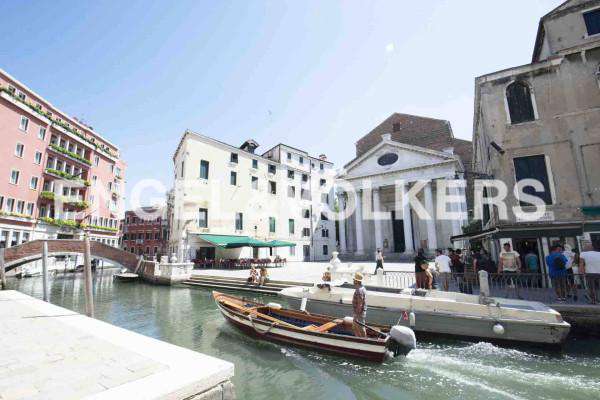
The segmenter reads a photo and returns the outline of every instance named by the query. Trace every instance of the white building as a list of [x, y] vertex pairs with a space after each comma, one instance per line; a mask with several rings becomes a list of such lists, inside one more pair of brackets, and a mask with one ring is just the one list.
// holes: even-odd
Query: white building
[[[313, 157], [301, 150], [282, 144], [277, 145], [261, 155], [255, 153], [258, 144], [252, 140], [245, 141], [239, 148], [190, 131], [186, 130], [173, 157], [175, 185], [169, 201], [170, 207], [170, 250], [183, 259], [205, 259], [264, 258], [270, 256], [279, 256], [288, 260], [303, 261], [328, 260], [336, 248], [335, 222], [327, 217], [327, 210], [333, 210], [334, 199], [330, 192], [333, 186], [335, 173], [332, 163], [327, 161], [324, 155]], [[267, 242], [283, 245], [279, 247], [264, 246]], [[255, 247], [247, 246], [248, 241], [255, 242]]]
[[[349, 218], [339, 224], [341, 256], [347, 259], [374, 259], [375, 250], [380, 247], [388, 259], [401, 259], [416, 252], [420, 247], [431, 253], [437, 248], [451, 247], [450, 237], [461, 233], [467, 219], [467, 205], [464, 187], [460, 187], [465, 170], [465, 164], [470, 165], [471, 142], [454, 138], [448, 121], [403, 114], [393, 114], [356, 143], [357, 157], [347, 164], [337, 178], [337, 183], [341, 209], [348, 209]], [[423, 218], [411, 204], [401, 201], [413, 187], [418, 202], [431, 218]], [[438, 211], [438, 205], [446, 206], [445, 195], [460, 197], [460, 201], [454, 201], [444, 210], [463, 215], [458, 218], [447, 218]]]

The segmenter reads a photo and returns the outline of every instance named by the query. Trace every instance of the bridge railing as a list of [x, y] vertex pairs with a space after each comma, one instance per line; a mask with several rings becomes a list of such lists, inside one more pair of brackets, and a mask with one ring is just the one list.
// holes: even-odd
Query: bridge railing
[[[576, 274], [569, 274], [564, 279], [552, 280], [547, 276], [539, 273], [519, 273], [515, 274], [501, 273], [488, 274], [488, 281], [490, 296], [543, 302], [547, 304], [561, 302], [572, 304], [600, 304], [600, 276], [596, 275]], [[450, 273], [446, 274], [434, 274], [433, 284], [435, 289], [479, 295], [480, 289], [479, 277], [472, 273]], [[385, 287], [400, 289], [405, 288], [417, 288], [417, 281], [414, 272], [388, 271], [380, 278], [374, 276], [368, 279], [367, 284], [380, 284]]]

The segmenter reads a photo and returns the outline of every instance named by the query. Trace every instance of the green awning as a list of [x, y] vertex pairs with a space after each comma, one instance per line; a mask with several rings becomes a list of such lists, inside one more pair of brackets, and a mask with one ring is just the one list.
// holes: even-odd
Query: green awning
[[581, 209], [583, 214], [591, 216], [600, 216], [600, 206], [583, 206]]
[[272, 240], [274, 241], [267, 242], [269, 248], [270, 247], [292, 247], [296, 246], [296, 244], [291, 242], [282, 241], [276, 240]]
[[236, 248], [249, 246], [248, 242], [251, 240], [248, 236], [220, 235], [214, 234], [199, 234], [200, 238], [216, 246], [224, 248]]
[[253, 247], [270, 247], [268, 242], [266, 242], [253, 238], [249, 238], [248, 245], [248, 246]]
[[275, 247], [271, 245], [270, 246], [270, 242], [266, 242], [247, 236], [226, 235], [212, 234], [199, 234], [201, 239], [214, 245], [223, 248], [230, 248], [253, 247]]

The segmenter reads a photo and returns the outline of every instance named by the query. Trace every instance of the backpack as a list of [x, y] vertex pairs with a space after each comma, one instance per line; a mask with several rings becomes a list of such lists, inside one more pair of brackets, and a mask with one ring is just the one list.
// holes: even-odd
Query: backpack
[[555, 268], [559, 270], [563, 270], [566, 268], [566, 264], [563, 258], [559, 256], [555, 257], [555, 258], [553, 263]]

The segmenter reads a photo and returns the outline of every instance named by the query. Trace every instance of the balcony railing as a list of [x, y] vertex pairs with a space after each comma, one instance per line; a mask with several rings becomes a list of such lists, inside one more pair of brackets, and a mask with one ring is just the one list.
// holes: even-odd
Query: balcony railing
[[[89, 203], [83, 200], [82, 196], [67, 197], [69, 196], [59, 196], [60, 200], [62, 201], [64, 205], [70, 206], [76, 209], [81, 210], [89, 208]], [[42, 191], [39, 196], [44, 199], [53, 201], [57, 198], [56, 194], [50, 191]]]
[[52, 175], [56, 177], [61, 178], [68, 180], [72, 180], [77, 182], [81, 182], [82, 184], [86, 186], [90, 186], [91, 184], [88, 180], [84, 180], [78, 177], [62, 171], [51, 168], [45, 168], [45, 173]]
[[90, 161], [76, 153], [69, 151], [69, 150], [52, 143], [48, 146], [53, 150], [56, 151], [56, 152], [66, 156], [69, 158], [87, 165], [91, 167], [91, 161]]
[[51, 121], [55, 125], [59, 126], [63, 129], [78, 137], [92, 146], [97, 150], [101, 151], [113, 158], [118, 158], [118, 154], [113, 153], [111, 150], [104, 145], [99, 145], [93, 140], [87, 137], [82, 133], [74, 129], [65, 122], [54, 118], [50, 112], [45, 111], [37, 104], [33, 104], [25, 100], [21, 99], [5, 87], [0, 87], [0, 93], [5, 93], [14, 100], [21, 103], [26, 106], [34, 112]]

